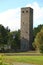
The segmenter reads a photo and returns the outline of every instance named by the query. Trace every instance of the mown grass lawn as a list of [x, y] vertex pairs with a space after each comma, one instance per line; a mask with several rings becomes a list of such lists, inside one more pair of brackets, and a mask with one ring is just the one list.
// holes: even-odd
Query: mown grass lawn
[[14, 62], [21, 62], [25, 63], [34, 64], [43, 65], [43, 56], [3, 56], [2, 58], [4, 63], [5, 62], [11, 64]]

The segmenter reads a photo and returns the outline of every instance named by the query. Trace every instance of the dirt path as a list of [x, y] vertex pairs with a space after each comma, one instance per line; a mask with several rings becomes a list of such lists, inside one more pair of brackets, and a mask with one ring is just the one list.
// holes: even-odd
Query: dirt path
[[13, 65], [34, 65], [36, 64], [32, 64], [24, 63], [14, 62]]

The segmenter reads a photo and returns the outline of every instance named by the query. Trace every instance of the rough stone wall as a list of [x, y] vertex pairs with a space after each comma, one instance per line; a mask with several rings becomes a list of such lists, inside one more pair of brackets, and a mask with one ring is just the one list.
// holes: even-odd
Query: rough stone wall
[[27, 8], [21, 8], [21, 51], [26, 51], [31, 49], [32, 47], [32, 42], [33, 36], [32, 32], [33, 28], [33, 9], [29, 7], [25, 7]]

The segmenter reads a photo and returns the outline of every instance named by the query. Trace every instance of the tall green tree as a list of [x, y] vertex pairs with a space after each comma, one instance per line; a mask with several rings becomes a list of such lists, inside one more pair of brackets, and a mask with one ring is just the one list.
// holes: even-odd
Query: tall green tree
[[42, 30], [43, 25], [38, 25], [38, 27], [36, 27], [33, 29], [33, 33], [34, 37], [34, 39], [39, 31], [40, 33], [41, 28]]
[[43, 27], [39, 33], [38, 32], [35, 39], [33, 45], [34, 46], [36, 50], [43, 52]]
[[3, 45], [8, 43], [8, 29], [7, 29], [2, 25], [0, 23], [0, 45]]

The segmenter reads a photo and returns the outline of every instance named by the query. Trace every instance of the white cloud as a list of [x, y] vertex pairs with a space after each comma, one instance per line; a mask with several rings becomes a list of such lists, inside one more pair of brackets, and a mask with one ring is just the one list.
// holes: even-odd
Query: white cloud
[[43, 7], [40, 7], [38, 3], [36, 2], [33, 3], [25, 6], [27, 7], [28, 7], [28, 6], [33, 8], [34, 14], [33, 12], [33, 17], [34, 23], [33, 21], [34, 25], [35, 26], [36, 26], [40, 24], [43, 24]]
[[[7, 25], [13, 32], [13, 30], [17, 30], [20, 29], [20, 26], [21, 24], [20, 25], [21, 21], [20, 23], [21, 19], [20, 21], [21, 17], [20, 14], [21, 16], [20, 12], [20, 8], [15, 8], [17, 9], [10, 9], [4, 12], [0, 13], [0, 24], [2, 24], [6, 27]], [[38, 3], [36, 2], [35, 2], [31, 4], [27, 4], [26, 7], [28, 7], [28, 6], [33, 8], [34, 10], [34, 14], [33, 12], [34, 16], [34, 26], [36, 26], [43, 23], [43, 7], [40, 7]]]
[[11, 31], [20, 29], [20, 8], [15, 8], [17, 9], [10, 9], [4, 12], [0, 13], [0, 24], [2, 24], [6, 27], [7, 25], [11, 30]]

